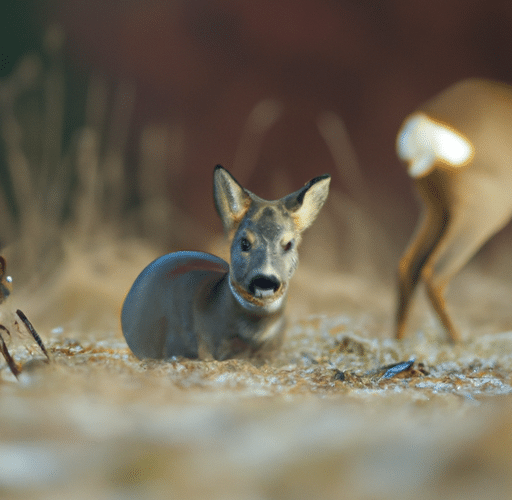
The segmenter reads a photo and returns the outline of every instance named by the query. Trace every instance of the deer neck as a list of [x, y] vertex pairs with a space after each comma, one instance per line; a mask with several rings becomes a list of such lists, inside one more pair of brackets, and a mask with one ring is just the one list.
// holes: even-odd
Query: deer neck
[[257, 343], [271, 330], [273, 325], [281, 322], [284, 316], [283, 315], [286, 298], [286, 293], [279, 297], [275, 302], [270, 304], [271, 307], [265, 307], [259, 304], [258, 300], [253, 300], [240, 292], [240, 288], [233, 283], [228, 273], [221, 283], [222, 291], [219, 290], [219, 305], [222, 309], [225, 320], [230, 325], [226, 325], [231, 332], [236, 333], [241, 338], [251, 343], [253, 339]]

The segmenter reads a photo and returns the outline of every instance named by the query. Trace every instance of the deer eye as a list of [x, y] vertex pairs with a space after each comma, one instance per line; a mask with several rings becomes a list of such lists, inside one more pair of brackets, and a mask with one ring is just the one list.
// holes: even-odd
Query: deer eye
[[287, 252], [291, 250], [293, 246], [293, 241], [291, 240], [284, 244], [283, 248], [285, 252]]
[[251, 245], [250, 241], [246, 238], [242, 238], [240, 243], [240, 247], [243, 252], [248, 252], [251, 248], [252, 245]]

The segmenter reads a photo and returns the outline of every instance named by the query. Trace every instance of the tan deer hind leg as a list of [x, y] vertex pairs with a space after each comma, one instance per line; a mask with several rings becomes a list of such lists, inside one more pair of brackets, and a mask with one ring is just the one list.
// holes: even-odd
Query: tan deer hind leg
[[405, 329], [413, 294], [421, 276], [422, 270], [437, 243], [441, 237], [446, 226], [447, 217], [444, 211], [435, 212], [431, 210], [427, 210], [417, 232], [413, 236], [409, 245], [406, 251], [400, 260], [398, 272], [398, 304], [396, 314], [396, 338], [401, 339], [405, 334]]
[[[445, 292], [451, 280], [475, 254], [488, 239], [500, 229], [506, 222], [506, 217], [496, 218], [484, 210], [466, 209], [450, 216], [448, 227], [426, 263], [422, 273], [422, 278], [425, 282], [427, 294], [452, 343], [460, 340], [460, 334], [447, 312], [444, 297]], [[499, 222], [492, 225], [487, 224], [489, 220], [498, 220]]]

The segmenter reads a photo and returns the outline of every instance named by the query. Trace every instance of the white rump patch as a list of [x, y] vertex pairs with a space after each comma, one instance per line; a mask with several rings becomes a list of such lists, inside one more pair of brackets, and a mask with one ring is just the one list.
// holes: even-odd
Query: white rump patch
[[470, 142], [454, 130], [432, 120], [426, 114], [418, 113], [413, 115], [406, 120], [398, 133], [396, 147], [399, 158], [409, 163], [409, 174], [413, 177], [421, 177], [429, 173], [434, 166], [435, 162], [440, 160], [454, 167], [458, 167], [466, 164], [473, 154], [473, 147]]

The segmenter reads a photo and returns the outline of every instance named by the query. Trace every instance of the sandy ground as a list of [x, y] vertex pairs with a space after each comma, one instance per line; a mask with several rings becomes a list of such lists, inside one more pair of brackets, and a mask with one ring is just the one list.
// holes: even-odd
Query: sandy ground
[[[307, 269], [297, 276], [289, 306], [290, 319], [284, 348], [271, 360], [238, 360], [207, 362], [178, 359], [167, 362], [140, 362], [130, 353], [121, 336], [116, 317], [80, 328], [80, 319], [50, 329], [48, 317], [62, 318], [63, 312], [54, 305], [45, 316], [28, 300], [26, 310], [52, 353], [50, 364], [33, 348], [31, 354], [22, 344], [12, 348], [24, 371], [17, 382], [4, 363], [0, 364], [0, 498], [82, 499], [159, 498], [268, 499], [350, 498], [359, 499], [436, 498], [463, 499], [510, 498], [512, 491], [512, 401], [512, 331], [503, 328], [511, 323], [507, 307], [512, 291], [505, 284], [468, 272], [459, 280], [452, 295], [453, 311], [462, 325], [465, 341], [454, 347], [446, 343], [435, 319], [427, 312], [423, 296], [419, 295], [409, 337], [400, 343], [391, 339], [392, 291], [357, 278], [315, 275], [325, 285], [334, 279], [339, 286], [330, 293], [332, 308], [315, 286]], [[83, 306], [109, 303], [108, 297], [98, 297], [93, 288], [83, 291]], [[311, 314], [301, 300], [309, 289], [310, 308], [325, 301], [327, 313]], [[497, 322], [477, 321], [484, 311], [495, 313]], [[16, 307], [8, 301], [4, 306], [4, 323], [10, 317], [5, 308]], [[475, 297], [476, 284], [484, 293]]]

